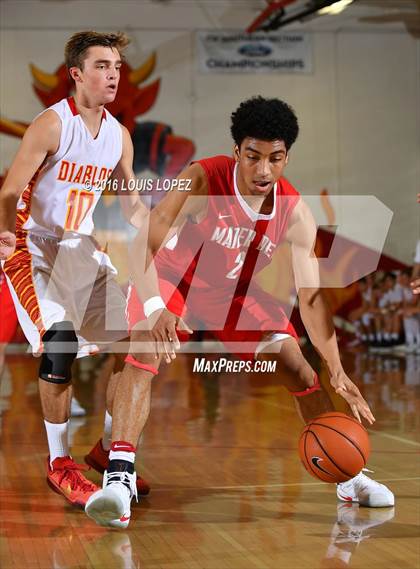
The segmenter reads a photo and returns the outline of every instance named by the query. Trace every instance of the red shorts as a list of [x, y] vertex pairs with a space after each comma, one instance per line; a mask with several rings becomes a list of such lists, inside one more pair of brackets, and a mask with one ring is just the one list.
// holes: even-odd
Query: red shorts
[[[211, 289], [190, 291], [186, 296], [180, 291], [186, 288], [178, 287], [166, 279], [159, 279], [160, 294], [169, 310], [184, 319], [192, 329], [206, 331], [224, 344], [229, 352], [247, 360], [254, 358], [260, 344], [275, 334], [286, 334], [297, 339], [297, 335], [293, 326], [289, 321], [278, 300], [256, 286], [250, 288], [245, 298], [237, 298], [230, 304], [226, 306], [226, 297], [223, 291]], [[127, 310], [129, 331], [137, 323], [145, 319], [142, 303], [139, 299], [134, 286], [129, 289]], [[239, 317], [234, 327], [226, 319], [231, 310], [232, 303], [238, 309]], [[181, 341], [189, 339], [190, 335], [177, 333]]]
[[13, 300], [11, 296], [5, 276], [0, 268], [0, 343], [9, 343], [15, 335], [18, 322]]

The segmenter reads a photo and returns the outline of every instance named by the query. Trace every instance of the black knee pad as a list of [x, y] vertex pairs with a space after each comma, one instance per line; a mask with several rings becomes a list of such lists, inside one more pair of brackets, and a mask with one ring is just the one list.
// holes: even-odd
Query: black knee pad
[[71, 368], [78, 351], [78, 339], [71, 322], [54, 323], [49, 330], [45, 332], [43, 337], [44, 351], [42, 355], [39, 373], [39, 377], [45, 381], [57, 384], [68, 384], [71, 380]]

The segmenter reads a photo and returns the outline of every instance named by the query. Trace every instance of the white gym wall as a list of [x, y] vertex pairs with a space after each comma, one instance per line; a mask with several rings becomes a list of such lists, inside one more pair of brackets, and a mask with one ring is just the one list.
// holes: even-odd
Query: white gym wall
[[[295, 108], [301, 125], [301, 134], [291, 154], [286, 176], [304, 194], [318, 194], [324, 188], [337, 195], [375, 195], [395, 213], [385, 246], [385, 252], [403, 262], [411, 263], [419, 228], [418, 207], [416, 201], [420, 178], [420, 43], [402, 29], [345, 27], [340, 30], [314, 30], [315, 26], [294, 26], [301, 31], [312, 30], [313, 72], [305, 75], [277, 74], [199, 74], [195, 55], [195, 30], [222, 29], [222, 24], [243, 31], [256, 15], [252, 2], [245, 0], [152, 2], [72, 1], [15, 1], [0, 2], [0, 108], [2, 117], [28, 122], [43, 109], [31, 87], [32, 81], [28, 66], [30, 62], [51, 73], [63, 62], [63, 47], [70, 34], [81, 29], [124, 30], [134, 39], [127, 52], [128, 63], [137, 67], [152, 50], [157, 51], [157, 67], [149, 81], [161, 77], [161, 90], [155, 106], [137, 120], [157, 120], [171, 125], [177, 134], [191, 138], [197, 146], [196, 157], [232, 152], [229, 130], [229, 114], [243, 99], [256, 94], [283, 98]], [[7, 169], [19, 143], [18, 139], [0, 134], [0, 171]], [[336, 210], [338, 224], [345, 212]]]

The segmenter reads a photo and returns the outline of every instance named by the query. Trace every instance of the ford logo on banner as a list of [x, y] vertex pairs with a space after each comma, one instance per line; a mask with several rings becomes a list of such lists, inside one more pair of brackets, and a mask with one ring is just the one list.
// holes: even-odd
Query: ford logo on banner
[[242, 55], [252, 57], [260, 57], [269, 55], [272, 53], [272, 49], [269, 46], [261, 44], [245, 44], [238, 49], [238, 52]]

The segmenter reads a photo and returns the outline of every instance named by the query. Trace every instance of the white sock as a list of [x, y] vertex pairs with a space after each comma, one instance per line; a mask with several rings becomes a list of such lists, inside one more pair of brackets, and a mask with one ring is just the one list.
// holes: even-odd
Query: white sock
[[102, 440], [102, 445], [104, 450], [110, 450], [111, 446], [112, 438], [111, 439], [112, 427], [112, 416], [108, 413], [107, 409], [105, 412], [104, 425]]
[[68, 441], [68, 433], [69, 423], [68, 419], [65, 423], [55, 424], [44, 420], [47, 435], [50, 457], [50, 466], [56, 457], [63, 457], [70, 456]]

